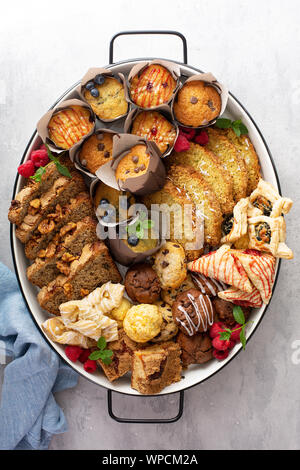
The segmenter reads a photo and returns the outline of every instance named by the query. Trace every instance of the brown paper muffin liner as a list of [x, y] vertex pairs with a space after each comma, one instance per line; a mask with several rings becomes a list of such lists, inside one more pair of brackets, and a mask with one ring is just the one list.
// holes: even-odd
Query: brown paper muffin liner
[[[73, 147], [72, 148], [69, 152], [69, 156], [75, 167], [90, 178], [94, 178], [97, 176], [96, 175], [92, 173], [83, 166], [80, 161], [79, 157], [80, 151], [86, 139], [84, 139], [79, 146]], [[98, 135], [96, 134], [106, 133], [110, 133], [114, 135], [118, 133], [117, 132], [111, 129], [105, 128], [98, 128], [97, 130], [92, 133], [92, 134], [88, 136], [91, 137], [93, 134]]]
[[[201, 74], [196, 74], [187, 79], [185, 82], [178, 87], [174, 95], [171, 105], [173, 120], [179, 124], [177, 125], [187, 128], [195, 129], [199, 129], [207, 127], [214, 124], [218, 118], [220, 116], [224, 113], [227, 103], [229, 94], [226, 86], [217, 81], [217, 80], [212, 73], [199, 73]], [[194, 81], [203, 81], [209, 84], [215, 88], [219, 94], [221, 99], [221, 108], [220, 112], [218, 116], [212, 120], [200, 126], [195, 127], [186, 125], [177, 120], [174, 111], [174, 104], [177, 98], [179, 92], [185, 84]]]
[[[102, 166], [96, 172], [97, 177], [107, 185], [119, 190], [128, 191], [137, 196], [143, 196], [159, 190], [165, 185], [166, 171], [161, 159], [161, 154], [156, 144], [153, 142], [132, 134], [116, 134], [113, 139], [113, 160]], [[119, 162], [131, 149], [133, 147], [139, 144], [144, 144], [149, 152], [151, 157], [146, 173], [142, 175], [130, 178], [129, 178], [123, 182], [116, 180], [115, 174], [116, 168]]]
[[131, 81], [136, 75], [141, 73], [144, 69], [150, 65], [155, 64], [161, 65], [167, 69], [171, 74], [174, 79], [177, 83], [176, 87], [174, 89], [172, 94], [167, 102], [162, 104], [168, 104], [172, 101], [175, 94], [179, 86], [179, 78], [181, 74], [180, 67], [179, 65], [173, 62], [162, 60], [157, 59], [157, 60], [148, 61], [144, 61], [139, 63], [132, 67], [129, 73], [127, 81], [126, 94], [126, 98], [129, 103], [140, 109], [145, 110], [155, 110], [159, 109], [162, 105], [155, 106], [150, 108], [144, 108], [137, 105], [131, 98], [130, 93], [130, 89]]
[[[86, 102], [84, 95], [83, 90], [85, 86], [89, 81], [93, 81], [96, 75], [100, 74], [106, 76], [110, 77], [115, 78], [123, 84], [124, 88], [126, 101], [127, 101], [127, 85], [125, 77], [122, 73], [113, 73], [110, 69], [102, 68], [90, 68], [84, 76], [81, 81], [76, 90], [82, 100]], [[119, 120], [127, 115], [129, 111], [130, 105], [128, 104], [127, 112], [115, 118], [111, 119], [103, 119], [96, 115], [97, 119], [105, 123], [110, 123]]]
[[84, 140], [94, 132], [95, 126], [95, 115], [92, 109], [89, 104], [84, 101], [77, 99], [71, 99], [62, 102], [54, 108], [48, 111], [38, 122], [36, 127], [37, 131], [43, 142], [47, 144], [50, 149], [58, 153], [65, 152], [66, 150], [59, 147], [49, 138], [48, 124], [53, 115], [64, 109], [68, 108], [75, 105], [80, 106], [86, 108], [90, 111], [91, 115], [92, 122], [94, 123], [92, 128], [90, 132], [88, 133], [68, 150], [73, 150], [79, 147]]
[[140, 108], [135, 108], [130, 111], [125, 121], [124, 126], [124, 133], [131, 133], [131, 130], [134, 119], [142, 112], [153, 111], [159, 112], [161, 114], [172, 124], [176, 131], [176, 135], [173, 143], [171, 146], [169, 145], [166, 151], [162, 153], [161, 157], [163, 158], [167, 156], [171, 153], [173, 149], [179, 133], [179, 128], [177, 122], [174, 121], [171, 109], [169, 105], [162, 105], [154, 109], [148, 110]]

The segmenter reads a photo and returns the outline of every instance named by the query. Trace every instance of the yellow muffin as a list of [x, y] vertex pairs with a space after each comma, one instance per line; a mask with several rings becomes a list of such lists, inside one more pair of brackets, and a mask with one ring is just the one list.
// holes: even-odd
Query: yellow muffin
[[163, 323], [162, 315], [156, 305], [144, 304], [140, 304], [130, 308], [127, 312], [125, 317], [123, 323], [124, 330], [128, 337], [134, 341], [144, 343], [150, 340], [159, 334]]
[[122, 158], [117, 166], [115, 175], [117, 180], [125, 181], [126, 179], [142, 175], [142, 174], [146, 173], [150, 160], [150, 154], [148, 153], [146, 145], [142, 144], [139, 144], [132, 147], [130, 151]]
[[133, 78], [130, 85], [130, 97], [134, 103], [143, 108], [148, 108], [155, 107], [164, 103], [166, 103], [170, 100], [174, 90], [176, 87], [176, 82], [169, 71], [164, 67], [158, 64], [153, 64], [148, 66]]
[[174, 102], [174, 112], [177, 120], [181, 123], [188, 126], [196, 127], [207, 124], [209, 122], [219, 116], [221, 108], [221, 99], [219, 94], [215, 88], [200, 80], [198, 81], [192, 81], [185, 84], [183, 86], [179, 91]]
[[120, 327], [121, 329], [123, 325], [123, 321], [128, 311], [132, 306], [132, 304], [128, 299], [124, 298], [123, 298], [120, 305], [112, 310], [110, 313], [106, 314], [108, 316], [113, 319], [117, 321], [119, 329]]
[[99, 181], [96, 188], [94, 195], [94, 206], [97, 211], [97, 216], [104, 217], [104, 221], [109, 222], [109, 213], [112, 205], [115, 209], [115, 213], [116, 221], [122, 220], [126, 220], [128, 217], [128, 210], [130, 206], [135, 203], [135, 197], [128, 192], [120, 191], [108, 186], [104, 183]]
[[79, 159], [81, 163], [86, 169], [95, 174], [96, 170], [106, 163], [112, 159], [113, 134], [106, 132], [102, 132], [104, 133], [94, 134], [87, 139], [83, 144], [79, 154]]
[[101, 119], [109, 120], [114, 119], [126, 113], [128, 108], [128, 104], [125, 98], [124, 85], [116, 79], [111, 77], [105, 77], [105, 81], [102, 85], [94, 84], [94, 88], [98, 89], [99, 95], [98, 97], [94, 97], [89, 90], [84, 90], [84, 97], [90, 105], [97, 116]]
[[94, 126], [89, 109], [78, 105], [74, 105], [66, 109], [59, 111], [53, 115], [48, 124], [48, 128], [49, 138], [59, 147], [66, 150], [70, 149], [75, 144], [82, 139], [85, 135], [89, 133]]
[[153, 141], [157, 144], [161, 152], [164, 153], [168, 148], [172, 146], [175, 140], [176, 136], [176, 130], [174, 126], [160, 113], [155, 111], [142, 111], [134, 120], [132, 126], [131, 133], [135, 134]]

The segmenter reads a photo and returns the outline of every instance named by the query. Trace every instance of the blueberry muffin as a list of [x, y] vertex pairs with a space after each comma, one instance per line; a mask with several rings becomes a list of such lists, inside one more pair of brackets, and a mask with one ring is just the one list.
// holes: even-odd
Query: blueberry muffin
[[185, 252], [183, 248], [180, 244], [173, 242], [166, 242], [163, 246], [157, 253], [155, 256], [154, 268], [156, 272], [161, 283], [163, 289], [172, 288], [176, 288], [180, 286], [187, 276], [187, 272], [185, 256]]
[[106, 132], [94, 134], [88, 138], [83, 144], [80, 151], [79, 155], [79, 159], [82, 166], [92, 173], [95, 174], [98, 168], [112, 159], [113, 134]]
[[143, 111], [137, 115], [132, 124], [131, 133], [138, 135], [147, 139], [155, 142], [159, 148], [163, 154], [167, 149], [173, 145], [176, 137], [176, 130], [174, 126], [160, 113], [155, 111]]
[[97, 75], [94, 80], [87, 83], [83, 92], [85, 100], [89, 103], [97, 117], [104, 120], [110, 120], [115, 119], [125, 114], [128, 108], [128, 104], [125, 98], [124, 86], [120, 81], [115, 78], [101, 75]]
[[169, 71], [164, 67], [158, 64], [153, 64], [146, 67], [131, 80], [130, 87], [130, 96], [132, 101], [137, 105], [143, 108], [151, 108], [169, 102], [176, 87], [176, 82]]
[[58, 147], [67, 150], [72, 147], [91, 131], [94, 125], [90, 110], [82, 106], [75, 105], [59, 111], [53, 115], [48, 124], [48, 132], [50, 140]]
[[113, 188], [108, 186], [102, 182], [98, 182], [94, 195], [94, 207], [95, 207], [97, 216], [102, 218], [103, 222], [112, 222], [116, 221], [125, 220], [128, 218], [128, 211], [129, 207], [135, 203], [135, 197], [128, 192], [123, 191], [119, 191]]
[[174, 113], [177, 120], [184, 125], [194, 127], [205, 125], [219, 116], [221, 109], [221, 98], [217, 90], [212, 86], [200, 80], [198, 81], [193, 81], [185, 83], [178, 93], [174, 103]]
[[135, 177], [140, 176], [146, 173], [149, 165], [150, 159], [150, 155], [145, 144], [139, 144], [132, 147], [130, 151], [121, 159], [117, 166], [115, 175], [117, 181], [120, 180], [123, 182], [127, 180], [126, 179]]

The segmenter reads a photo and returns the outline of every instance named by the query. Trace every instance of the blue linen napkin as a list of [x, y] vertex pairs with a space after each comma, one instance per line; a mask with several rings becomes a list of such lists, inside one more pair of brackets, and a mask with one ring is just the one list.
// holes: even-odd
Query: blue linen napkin
[[53, 393], [75, 386], [78, 380], [78, 374], [65, 364], [47, 343], [33, 321], [27, 309], [23, 299], [15, 276], [7, 267], [0, 263], [0, 349], [5, 349], [7, 355], [14, 359], [5, 367], [0, 410], [0, 449], [47, 449], [53, 434], [64, 433], [67, 429], [67, 424], [63, 412], [55, 401]]

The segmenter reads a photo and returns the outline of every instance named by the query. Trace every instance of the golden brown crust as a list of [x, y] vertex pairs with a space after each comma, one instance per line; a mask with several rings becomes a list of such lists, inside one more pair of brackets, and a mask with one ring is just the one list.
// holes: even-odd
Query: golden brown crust
[[130, 89], [130, 94], [132, 101], [142, 108], [151, 108], [160, 105], [169, 101], [176, 86], [176, 82], [169, 71], [161, 65], [157, 64], [151, 64], [144, 69], [131, 80]]
[[102, 132], [104, 133], [94, 134], [87, 139], [83, 144], [80, 151], [79, 156], [80, 161], [83, 167], [87, 168], [90, 172], [95, 174], [96, 170], [106, 163], [112, 159], [113, 134], [106, 132]]
[[89, 109], [82, 106], [75, 105], [54, 113], [48, 124], [48, 128], [49, 138], [60, 148], [67, 150], [69, 149], [79, 141], [92, 130], [94, 123], [91, 119], [91, 113]]
[[101, 119], [108, 120], [117, 118], [122, 115], [126, 113], [128, 108], [128, 104], [125, 98], [124, 86], [120, 81], [112, 77], [105, 77], [105, 82], [101, 85], [94, 84], [97, 89], [100, 95], [97, 97], [93, 97], [88, 89], [84, 93], [84, 97], [90, 105], [97, 116]]
[[146, 173], [149, 165], [150, 159], [150, 154], [148, 153], [146, 145], [142, 144], [139, 144], [132, 147], [128, 153], [121, 159], [117, 166], [115, 174], [117, 181], [120, 180], [124, 182], [126, 179], [135, 177], [140, 176]]
[[175, 128], [161, 113], [154, 111], [143, 111], [137, 115], [133, 122], [131, 132], [133, 134], [135, 134], [153, 141], [157, 144], [161, 152], [164, 153], [167, 149], [173, 145], [176, 137], [176, 132]]

